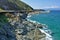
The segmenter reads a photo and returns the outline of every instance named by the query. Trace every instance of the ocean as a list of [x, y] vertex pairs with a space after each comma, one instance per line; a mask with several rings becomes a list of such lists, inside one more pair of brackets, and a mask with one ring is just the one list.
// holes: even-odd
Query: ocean
[[34, 21], [40, 22], [40, 23], [48, 25], [48, 28], [52, 31], [53, 35], [52, 33], [53, 40], [60, 40], [60, 10], [52, 10], [52, 11], [48, 13], [44, 13], [43, 15], [43, 13], [32, 15], [29, 19], [33, 20]]

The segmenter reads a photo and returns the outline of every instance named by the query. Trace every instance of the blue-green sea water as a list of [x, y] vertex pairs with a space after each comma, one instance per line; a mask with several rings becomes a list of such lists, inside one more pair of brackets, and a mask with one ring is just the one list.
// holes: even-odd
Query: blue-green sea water
[[55, 34], [51, 35], [53, 36], [53, 40], [60, 40], [60, 11], [59, 10], [55, 11], [57, 10], [53, 11], [50, 11], [52, 12], [45, 14], [47, 13], [43, 14], [41, 14], [31, 15], [33, 16], [29, 18], [32, 20], [34, 20], [41, 23], [48, 25], [49, 29]]

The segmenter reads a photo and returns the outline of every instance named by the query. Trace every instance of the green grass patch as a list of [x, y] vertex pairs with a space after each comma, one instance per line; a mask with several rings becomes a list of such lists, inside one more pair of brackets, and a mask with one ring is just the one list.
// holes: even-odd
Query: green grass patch
[[0, 23], [4, 24], [8, 22], [7, 18], [4, 14], [0, 13]]
[[0, 13], [0, 28], [1, 30], [2, 26], [8, 22], [7, 18], [9, 18], [4, 15], [5, 14]]

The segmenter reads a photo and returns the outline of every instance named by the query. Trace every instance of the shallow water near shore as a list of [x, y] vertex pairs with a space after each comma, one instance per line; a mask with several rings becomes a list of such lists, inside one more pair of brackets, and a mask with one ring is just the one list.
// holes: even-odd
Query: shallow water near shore
[[60, 40], [60, 11], [58, 10], [54, 10], [56, 11], [51, 11], [50, 13], [44, 14], [40, 13], [42, 14], [31, 15], [33, 16], [28, 19], [30, 19], [41, 23], [44, 24], [48, 25], [48, 27], [51, 31], [52, 29], [53, 35], [52, 33], [53, 39], [54, 40]]

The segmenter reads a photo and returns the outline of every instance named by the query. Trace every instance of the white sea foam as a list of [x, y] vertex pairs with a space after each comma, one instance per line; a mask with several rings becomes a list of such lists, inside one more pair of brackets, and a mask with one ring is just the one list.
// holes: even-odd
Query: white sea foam
[[28, 15], [27, 18], [30, 18], [31, 16], [32, 15]]
[[46, 34], [46, 40], [53, 40], [51, 35], [45, 32], [44, 30], [40, 29], [39, 29], [42, 33]]
[[40, 24], [42, 24], [36, 21], [31, 20], [27, 18], [27, 22], [28, 21], [35, 23]]
[[[46, 34], [46, 39], [44, 40], [53, 40], [52, 36], [44, 30], [43, 29], [45, 28], [41, 29], [39, 27], [39, 29], [42, 33]], [[26, 20], [28, 21], [39, 24], [40, 24], [42, 23], [40, 23], [29, 19]], [[46, 24], [42, 24], [43, 25], [47, 26], [48, 27]]]

